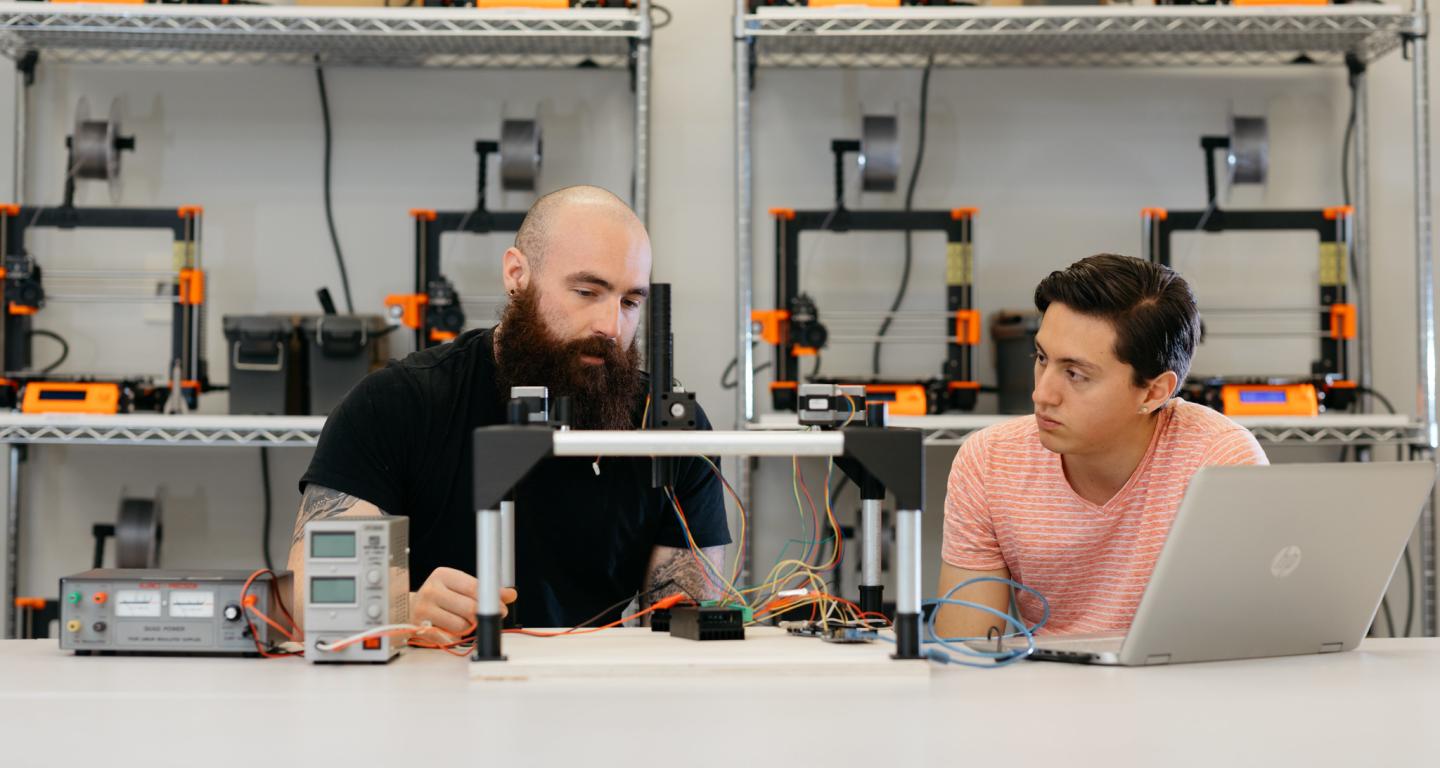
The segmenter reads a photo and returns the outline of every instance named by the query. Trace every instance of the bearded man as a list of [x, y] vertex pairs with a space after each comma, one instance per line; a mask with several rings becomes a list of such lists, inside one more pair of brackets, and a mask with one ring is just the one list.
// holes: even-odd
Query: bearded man
[[[411, 617], [457, 634], [467, 629], [476, 612], [475, 545], [472, 433], [478, 427], [505, 423], [511, 386], [547, 386], [552, 397], [570, 396], [573, 429], [634, 429], [641, 425], [649, 380], [640, 370], [635, 338], [648, 290], [652, 250], [643, 224], [620, 198], [598, 187], [576, 186], [550, 193], [533, 204], [503, 259], [503, 280], [510, 299], [496, 327], [469, 331], [451, 342], [410, 355], [364, 378], [329, 417], [309, 468], [300, 481], [302, 498], [288, 564], [296, 576], [296, 604], [303, 593], [303, 529], [310, 520], [399, 514], [410, 518]], [[678, 512], [650, 482], [649, 459], [599, 457], [551, 458], [516, 487], [516, 589], [502, 589], [502, 604], [514, 605], [521, 625], [560, 627], [617, 619], [629, 598], [639, 593], [642, 606], [678, 591], [706, 599], [718, 593], [692, 553]], [[675, 493], [694, 542], [713, 563], [719, 564], [729, 538], [719, 480], [701, 458], [679, 460]], [[696, 420], [702, 429], [711, 428], [702, 411]]]

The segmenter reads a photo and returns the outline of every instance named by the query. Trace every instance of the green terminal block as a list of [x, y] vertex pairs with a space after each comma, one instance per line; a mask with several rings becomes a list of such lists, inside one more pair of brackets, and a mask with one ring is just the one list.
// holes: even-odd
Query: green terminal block
[[738, 606], [731, 604], [723, 604], [718, 600], [710, 600], [699, 603], [703, 607], [722, 607], [726, 608], [737, 609], [742, 612], [742, 622], [748, 625], [754, 621], [754, 612], [752, 608], [748, 606]]

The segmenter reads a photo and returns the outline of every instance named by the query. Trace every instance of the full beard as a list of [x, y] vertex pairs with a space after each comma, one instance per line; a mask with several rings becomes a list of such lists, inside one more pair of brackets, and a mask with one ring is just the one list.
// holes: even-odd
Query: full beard
[[[533, 287], [517, 293], [503, 311], [496, 341], [498, 380], [501, 398], [508, 400], [510, 388], [516, 386], [544, 386], [548, 388], [552, 410], [559, 397], [571, 398], [571, 427], [578, 429], [628, 430], [635, 427], [637, 399], [641, 390], [640, 356], [635, 344], [624, 350], [611, 340], [596, 336], [567, 341], [555, 338], [539, 313], [537, 292]], [[599, 365], [584, 363], [583, 355], [603, 360]]]

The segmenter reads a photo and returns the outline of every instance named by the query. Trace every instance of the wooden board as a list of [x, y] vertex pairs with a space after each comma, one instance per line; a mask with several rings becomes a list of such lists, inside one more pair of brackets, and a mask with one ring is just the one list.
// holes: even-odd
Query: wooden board
[[744, 641], [691, 641], [641, 628], [621, 628], [585, 635], [549, 638], [505, 634], [502, 645], [507, 661], [469, 664], [470, 676], [477, 681], [592, 678], [705, 677], [848, 677], [928, 679], [930, 663], [922, 661], [898, 661], [891, 658], [895, 646], [891, 643], [835, 644], [812, 638], [790, 636], [778, 627], [749, 627]]

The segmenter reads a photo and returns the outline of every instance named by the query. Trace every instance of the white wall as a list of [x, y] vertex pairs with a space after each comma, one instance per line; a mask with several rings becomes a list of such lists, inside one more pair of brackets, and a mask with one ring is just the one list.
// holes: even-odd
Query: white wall
[[[1198, 208], [1204, 203], [1198, 135], [1222, 132], [1229, 113], [1268, 115], [1272, 139], [1272, 181], [1263, 189], [1236, 189], [1229, 206], [1321, 207], [1340, 200], [1339, 147], [1347, 103], [1340, 70], [1118, 70], [938, 71], [932, 76], [928, 154], [915, 199], [918, 207], [976, 206], [977, 296], [982, 311], [1027, 307], [1034, 284], [1045, 273], [1098, 250], [1138, 253], [1140, 207]], [[126, 159], [125, 205], [205, 204], [205, 250], [213, 300], [209, 339], [214, 378], [225, 380], [220, 314], [312, 309], [315, 286], [339, 287], [321, 208], [320, 121], [313, 71], [287, 68], [49, 68], [42, 66], [32, 113], [30, 200], [59, 199], [64, 135], [74, 101], [83, 94], [98, 108], [121, 96], [141, 150]], [[588, 181], [628, 192], [631, 103], [624, 73], [338, 70], [328, 73], [335, 132], [334, 204], [358, 311], [378, 312], [385, 293], [408, 290], [411, 278], [411, 207], [465, 208], [473, 199], [473, 139], [495, 134], [500, 118], [540, 116], [547, 140], [543, 187]], [[651, 225], [658, 279], [675, 283], [677, 375], [700, 396], [717, 425], [734, 423], [733, 397], [717, 383], [733, 352], [733, 99], [729, 0], [671, 2], [675, 21], [655, 35]], [[22, 592], [47, 593], [58, 576], [89, 565], [89, 523], [113, 518], [120, 491], [166, 490], [168, 564], [248, 567], [257, 563], [260, 494], [257, 450], [37, 448], [27, 466]], [[905, 172], [916, 148], [918, 72], [761, 71], [754, 95], [756, 307], [770, 306], [773, 243], [767, 207], [825, 207], [831, 196], [830, 138], [855, 135], [862, 112], [896, 112], [905, 142]], [[1372, 71], [1372, 239], [1375, 280], [1376, 384], [1404, 409], [1413, 409], [1414, 319], [1408, 64], [1394, 54]], [[1185, 254], [1203, 303], [1305, 302], [1313, 263], [1262, 237], [1198, 245]], [[825, 307], [878, 308], [887, 305], [900, 272], [898, 235], [807, 238], [803, 280]], [[40, 322], [75, 338], [74, 371], [92, 352], [142, 369], [158, 329], [121, 316], [100, 326], [56, 307]], [[756, 475], [757, 563], [768, 564], [795, 530], [788, 471], [768, 463]], [[1202, 350], [1196, 368], [1298, 371], [1310, 357], [1304, 348], [1218, 345]], [[271, 543], [283, 558], [307, 450], [279, 449], [271, 452], [277, 520]], [[471, 292], [496, 293], [492, 264], [503, 238], [459, 242], [447, 268]], [[919, 238], [909, 309], [940, 309], [938, 238]], [[924, 584], [933, 584], [943, 476], [950, 453], [936, 450], [926, 460], [932, 483]], [[111, 259], [113, 254], [79, 238], [36, 240], [47, 259]], [[896, 372], [926, 376], [943, 354], [939, 345], [888, 350]], [[869, 348], [835, 349], [824, 360], [829, 372], [863, 372]], [[852, 206], [899, 207], [903, 192], [850, 197]], [[993, 383], [988, 338], [977, 356], [985, 383]], [[135, 243], [123, 258], [151, 259], [156, 246]], [[530, 196], [502, 195], [493, 205], [523, 209]], [[82, 202], [104, 203], [104, 190], [86, 190]], [[11, 78], [1, 78], [0, 104], [9, 104]], [[9, 120], [0, 120], [0, 142], [8, 141]], [[224, 411], [222, 395], [206, 408]], [[818, 490], [818, 468], [806, 473]]]

